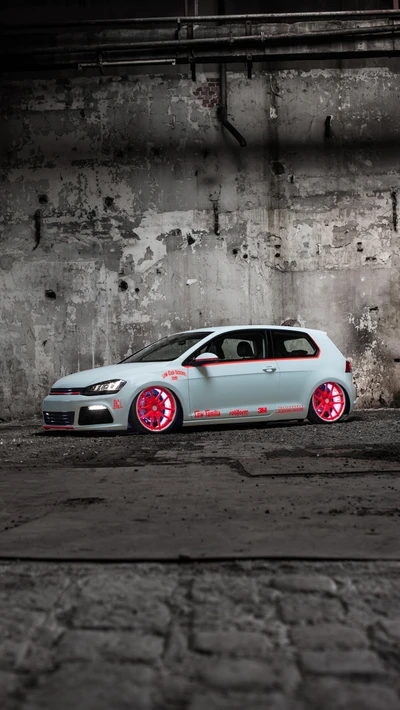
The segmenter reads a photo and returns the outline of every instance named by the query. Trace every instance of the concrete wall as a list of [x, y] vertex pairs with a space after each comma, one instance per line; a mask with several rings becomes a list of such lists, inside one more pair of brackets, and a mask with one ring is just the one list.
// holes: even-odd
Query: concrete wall
[[[186, 75], [113, 77], [5, 82], [2, 88], [0, 192], [0, 418], [34, 414], [52, 382], [66, 373], [118, 360], [143, 344], [179, 329], [225, 323], [279, 323], [290, 316], [306, 326], [324, 329], [353, 361], [362, 405], [400, 404], [400, 300], [398, 209], [400, 125], [397, 106], [400, 87], [397, 66], [350, 69], [283, 70], [258, 74], [250, 81], [240, 73], [229, 74], [229, 116], [249, 143], [242, 149], [217, 121], [219, 81], [215, 73], [200, 74], [195, 84]], [[328, 131], [325, 117], [332, 116]]]

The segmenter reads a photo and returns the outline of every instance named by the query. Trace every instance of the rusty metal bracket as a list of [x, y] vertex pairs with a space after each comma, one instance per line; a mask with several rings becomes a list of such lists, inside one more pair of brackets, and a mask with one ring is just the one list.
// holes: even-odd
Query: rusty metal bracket
[[[188, 54], [188, 59], [191, 71], [191, 75], [192, 81], [196, 81], [196, 70], [193, 52], [189, 51]], [[188, 39], [193, 39], [194, 37], [194, 32], [193, 23], [189, 23], [187, 27], [187, 35]]]
[[247, 69], [247, 75], [248, 79], [252, 79], [252, 68], [253, 64], [252, 59], [252, 53], [250, 52], [248, 53], [247, 54], [247, 59], [246, 63]]
[[98, 54], [97, 60], [98, 58], [98, 64], [99, 70], [102, 75], [104, 75], [103, 61], [102, 54], [100, 51]]
[[35, 245], [33, 248], [34, 251], [39, 246], [42, 234], [42, 212], [40, 208], [35, 211], [34, 216], [35, 241]]
[[188, 59], [191, 70], [191, 78], [194, 83], [196, 80], [196, 67], [195, 60], [193, 52], [189, 52], [188, 55]]
[[214, 225], [214, 234], [218, 236], [220, 235], [219, 211], [219, 209], [218, 200], [212, 200], [213, 207]]
[[[246, 63], [247, 69], [247, 75], [248, 79], [252, 79], [252, 54], [251, 52], [247, 52], [247, 59]], [[246, 35], [250, 37], [252, 34], [252, 25], [251, 21], [247, 20], [245, 24], [246, 30]]]

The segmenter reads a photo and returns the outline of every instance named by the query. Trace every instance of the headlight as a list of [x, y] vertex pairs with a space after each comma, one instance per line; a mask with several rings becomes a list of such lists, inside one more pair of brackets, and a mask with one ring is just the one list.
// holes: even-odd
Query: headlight
[[99, 383], [89, 386], [82, 390], [81, 394], [89, 396], [91, 395], [108, 394], [112, 394], [117, 392], [121, 390], [126, 383], [126, 381], [119, 379], [115, 380], [111, 380]]

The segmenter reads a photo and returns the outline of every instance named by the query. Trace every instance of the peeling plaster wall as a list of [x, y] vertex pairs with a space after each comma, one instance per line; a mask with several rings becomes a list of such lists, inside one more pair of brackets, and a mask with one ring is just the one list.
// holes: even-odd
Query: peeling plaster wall
[[400, 404], [400, 286], [399, 270], [400, 244], [397, 223], [400, 124], [398, 120], [399, 76], [392, 63], [389, 68], [286, 70], [258, 74], [250, 81], [241, 74], [229, 74], [229, 118], [247, 139], [248, 147], [242, 149], [217, 121], [219, 81], [215, 74], [200, 74], [195, 84], [185, 76], [104, 77], [89, 79], [3, 82], [0, 136], [0, 339], [2, 356], [0, 366], [0, 417], [7, 418], [35, 413], [50, 385], [63, 374], [120, 360], [133, 349], [176, 330], [213, 324], [276, 323], [293, 316], [306, 326], [324, 329], [353, 361], [362, 405]]

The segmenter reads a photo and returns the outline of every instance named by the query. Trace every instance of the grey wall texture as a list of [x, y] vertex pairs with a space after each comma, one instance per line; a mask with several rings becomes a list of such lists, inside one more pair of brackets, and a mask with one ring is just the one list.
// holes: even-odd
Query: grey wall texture
[[240, 73], [229, 73], [229, 118], [248, 141], [243, 149], [218, 122], [219, 78], [215, 72], [202, 73], [194, 83], [186, 75], [128, 76], [2, 82], [0, 216], [0, 416], [5, 419], [35, 414], [50, 385], [63, 374], [120, 360], [132, 350], [173, 331], [214, 324], [279, 323], [286, 318], [296, 318], [302, 325], [325, 330], [353, 362], [361, 406], [400, 405], [400, 250], [398, 210], [400, 124], [398, 119], [399, 65], [388, 61], [386, 66], [279, 70], [257, 73], [251, 81]]

